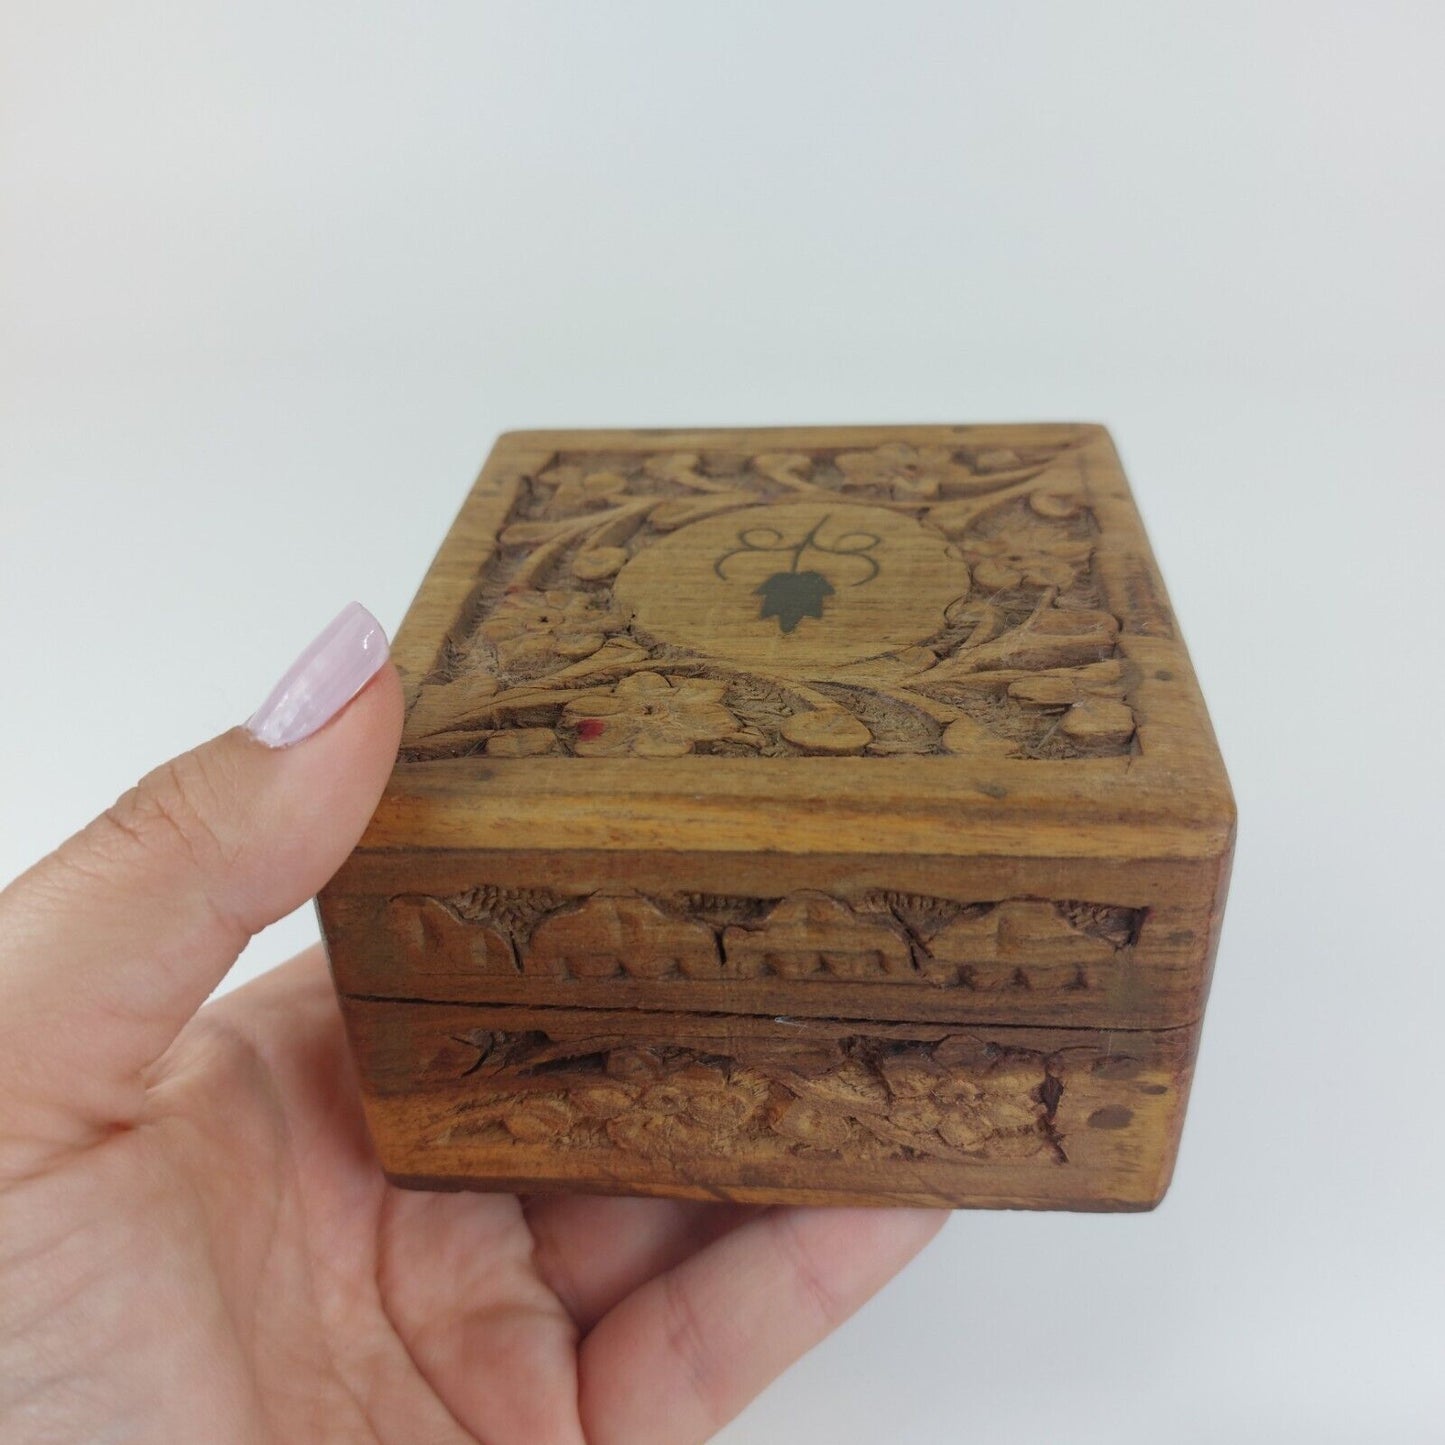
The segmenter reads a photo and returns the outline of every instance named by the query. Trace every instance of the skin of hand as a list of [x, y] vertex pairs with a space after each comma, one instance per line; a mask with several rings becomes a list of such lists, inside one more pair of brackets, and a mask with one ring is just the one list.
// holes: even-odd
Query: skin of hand
[[394, 1189], [381, 1176], [364, 1126], [358, 1086], [324, 959], [316, 948], [212, 1003], [205, 1002], [250, 937], [315, 894], [353, 848], [379, 798], [399, 745], [403, 697], [381, 638], [381, 660], [355, 695], [336, 698], [304, 739], [273, 748], [241, 726], [164, 765], [0, 895], [0, 1437], [9, 1442], [485, 1442], [489, 1445], [677, 1445], [706, 1439], [893, 1276], [937, 1232], [940, 1211], [777, 1208], [597, 1197], [440, 1194]]

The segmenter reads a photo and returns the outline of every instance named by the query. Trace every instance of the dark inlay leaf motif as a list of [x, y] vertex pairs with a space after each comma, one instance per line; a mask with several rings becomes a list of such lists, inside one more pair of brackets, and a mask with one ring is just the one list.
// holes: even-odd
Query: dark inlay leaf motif
[[823, 575], [815, 571], [779, 572], [769, 577], [754, 590], [763, 597], [760, 618], [776, 617], [783, 634], [791, 633], [804, 617], [822, 618], [824, 601], [835, 590]]

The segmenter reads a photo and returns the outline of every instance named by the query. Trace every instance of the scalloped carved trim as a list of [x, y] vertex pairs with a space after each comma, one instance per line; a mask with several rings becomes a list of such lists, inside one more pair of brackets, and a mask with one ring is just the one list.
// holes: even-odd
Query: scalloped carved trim
[[389, 900], [385, 917], [391, 944], [410, 967], [420, 971], [570, 979], [718, 980], [762, 978], [896, 984], [987, 991], [1015, 989], [1073, 992], [1092, 988], [1091, 969], [1114, 962], [1136, 939], [1145, 910], [1082, 902], [1021, 898], [973, 903], [885, 891], [844, 899], [808, 889], [777, 899], [691, 895], [661, 900], [615, 889], [567, 899], [549, 893], [481, 887], [440, 899], [408, 893]]

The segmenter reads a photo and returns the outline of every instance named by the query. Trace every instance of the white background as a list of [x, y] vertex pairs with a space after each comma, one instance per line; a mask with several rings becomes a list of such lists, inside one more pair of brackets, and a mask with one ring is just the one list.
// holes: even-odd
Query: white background
[[[725, 1431], [725, 1442], [1406, 1442], [1445, 1440], [1445, 1167], [1441, 1164], [1442, 782], [1442, 314], [1445, 8], [1432, 4], [581, 4], [7, 3], [0, 38], [0, 446], [0, 875], [14, 874], [160, 759], [245, 716], [312, 632], [354, 595], [394, 627], [496, 431], [519, 426], [1090, 418], [1113, 426], [1191, 644], [1240, 799], [1235, 883], [1174, 1194], [1150, 1217], [961, 1214], [916, 1267]], [[259, 971], [314, 935], [306, 912], [254, 943], [238, 972]]]

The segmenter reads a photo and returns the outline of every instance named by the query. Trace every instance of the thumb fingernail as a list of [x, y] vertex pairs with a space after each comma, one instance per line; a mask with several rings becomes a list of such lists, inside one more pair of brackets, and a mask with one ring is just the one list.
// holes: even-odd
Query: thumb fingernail
[[386, 662], [390, 652], [385, 632], [373, 616], [357, 602], [349, 603], [298, 657], [245, 726], [252, 736], [269, 747], [280, 748], [299, 742], [321, 728], [347, 705]]

